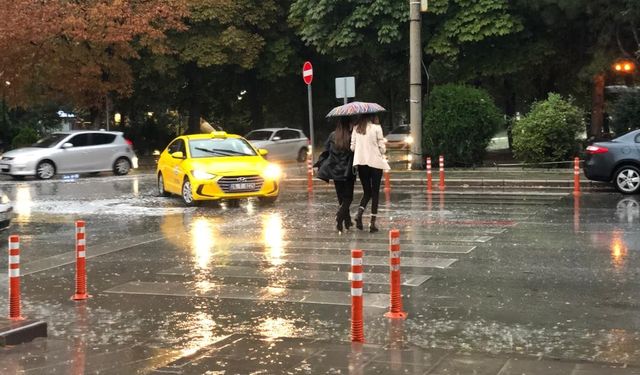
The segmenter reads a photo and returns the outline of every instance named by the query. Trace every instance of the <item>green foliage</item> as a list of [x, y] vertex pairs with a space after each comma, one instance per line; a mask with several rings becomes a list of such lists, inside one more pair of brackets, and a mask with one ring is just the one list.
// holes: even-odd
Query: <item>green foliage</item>
[[444, 155], [447, 161], [459, 165], [480, 165], [486, 148], [494, 134], [503, 123], [502, 117], [490, 96], [483, 90], [462, 85], [448, 84], [434, 88], [425, 111], [423, 137], [423, 147], [427, 154], [433, 156]]
[[512, 133], [514, 154], [518, 160], [528, 163], [563, 161], [569, 160], [576, 154], [578, 143], [576, 136], [584, 127], [583, 119], [584, 115], [583, 111], [574, 105], [571, 100], [564, 100], [560, 94], [550, 93], [546, 100], [534, 103], [530, 112], [522, 119], [514, 124]]
[[500, 0], [435, 0], [430, 3], [430, 14], [438, 15], [438, 24], [433, 36], [429, 42], [428, 50], [434, 54], [442, 56], [452, 61], [458, 58], [462, 51], [462, 45], [481, 42], [487, 39], [506, 36], [523, 30], [523, 26], [520, 20], [511, 13], [510, 7], [506, 1]]
[[14, 148], [25, 147], [30, 145], [34, 143], [38, 140], [38, 136], [37, 132], [33, 129], [29, 127], [23, 127], [13, 139], [12, 142], [12, 147]]
[[612, 129], [616, 134], [620, 135], [632, 130], [640, 128], [640, 93], [637, 92], [623, 94], [615, 103], [612, 108], [611, 114], [613, 118]]

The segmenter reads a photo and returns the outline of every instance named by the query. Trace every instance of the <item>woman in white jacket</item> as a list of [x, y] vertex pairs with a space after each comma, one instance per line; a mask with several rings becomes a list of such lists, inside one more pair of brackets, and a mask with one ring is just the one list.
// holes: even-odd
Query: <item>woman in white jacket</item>
[[354, 153], [353, 165], [357, 168], [359, 178], [363, 188], [364, 194], [361, 200], [355, 220], [357, 229], [363, 230], [362, 216], [370, 199], [371, 201], [371, 219], [369, 228], [371, 232], [377, 232], [376, 219], [378, 207], [380, 183], [382, 178], [383, 170], [389, 170], [390, 168], [383, 155], [386, 151], [382, 129], [376, 115], [363, 115], [357, 122], [353, 130], [351, 137], [351, 149]]

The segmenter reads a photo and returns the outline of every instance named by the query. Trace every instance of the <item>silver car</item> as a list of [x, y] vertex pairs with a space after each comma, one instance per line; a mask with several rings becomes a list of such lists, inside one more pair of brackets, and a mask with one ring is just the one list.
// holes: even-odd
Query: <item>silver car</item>
[[90, 173], [106, 171], [112, 171], [117, 175], [124, 175], [130, 172], [130, 168], [138, 168], [138, 159], [134, 152], [132, 143], [123, 137], [122, 132], [100, 131], [73, 131], [71, 132], [56, 132], [40, 140], [31, 146], [10, 151], [3, 154], [0, 160], [0, 173], [11, 176], [16, 179], [21, 179], [27, 176], [35, 176], [40, 179], [48, 179], [57, 174], [76, 173]]
[[267, 158], [271, 160], [284, 160], [282, 161], [296, 160], [299, 162], [306, 160], [309, 140], [301, 130], [288, 128], [266, 128], [264, 129], [254, 130], [246, 134], [244, 138], [248, 140], [254, 147], [268, 150]]
[[12, 217], [13, 213], [13, 208], [10, 201], [8, 197], [5, 193], [0, 190], [0, 230], [8, 228], [11, 222]]

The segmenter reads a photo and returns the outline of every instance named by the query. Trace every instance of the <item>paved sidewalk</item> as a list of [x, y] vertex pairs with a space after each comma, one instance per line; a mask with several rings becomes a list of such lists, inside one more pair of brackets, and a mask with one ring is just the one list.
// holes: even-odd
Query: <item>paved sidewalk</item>
[[640, 368], [631, 368], [608, 364], [556, 360], [544, 358], [452, 352], [440, 349], [426, 349], [399, 344], [386, 346], [345, 342], [331, 342], [300, 338], [272, 338], [239, 334], [234, 334], [189, 356], [181, 358], [155, 370], [152, 374], [271, 374], [382, 374], [386, 375], [401, 374], [442, 375], [528, 375], [532, 374], [549, 375], [623, 375], [640, 374]]

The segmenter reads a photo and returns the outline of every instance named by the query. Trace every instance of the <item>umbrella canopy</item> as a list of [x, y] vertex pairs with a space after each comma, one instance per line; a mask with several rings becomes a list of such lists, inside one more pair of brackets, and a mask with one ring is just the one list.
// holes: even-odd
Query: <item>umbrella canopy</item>
[[327, 118], [331, 117], [348, 116], [361, 114], [376, 113], [386, 111], [383, 107], [376, 103], [362, 102], [355, 101], [333, 108], [326, 116]]

